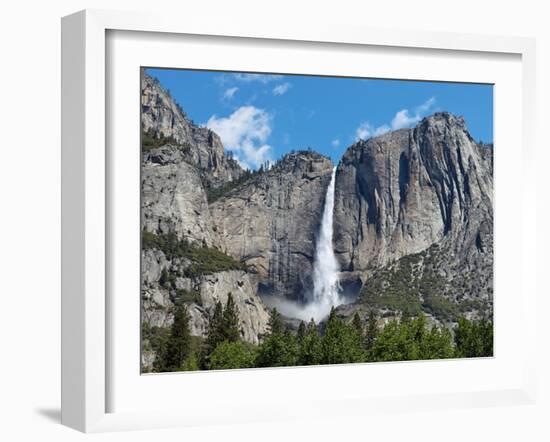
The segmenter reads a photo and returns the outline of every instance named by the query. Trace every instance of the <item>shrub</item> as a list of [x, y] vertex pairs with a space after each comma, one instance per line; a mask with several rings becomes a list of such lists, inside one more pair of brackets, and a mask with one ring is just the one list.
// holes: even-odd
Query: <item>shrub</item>
[[448, 330], [435, 327], [428, 329], [425, 316], [420, 317], [402, 322], [392, 321], [384, 327], [374, 342], [372, 348], [369, 352], [368, 359], [372, 361], [394, 361], [435, 359], [452, 358], [455, 354], [453, 346], [452, 336]]
[[256, 361], [256, 365], [260, 367], [270, 367], [293, 366], [298, 364], [298, 357], [299, 351], [296, 337], [289, 331], [283, 331], [285, 332], [270, 335], [265, 338], [261, 346], [259, 347], [258, 354]]
[[321, 362], [324, 364], [337, 364], [361, 362], [364, 358], [362, 335], [353, 324], [345, 324], [341, 319], [337, 317], [333, 308], [328, 319], [321, 347]]
[[[149, 249], [157, 249], [162, 251], [168, 260], [172, 260], [175, 258], [183, 258], [188, 259], [191, 263], [184, 271], [184, 276], [188, 277], [192, 277], [224, 271], [233, 270], [246, 270], [246, 265], [236, 260], [232, 257], [213, 247], [208, 247], [204, 244], [200, 246], [191, 243], [185, 239], [179, 239], [174, 232], [158, 235], [148, 231], [142, 231], [142, 247], [144, 250]], [[161, 276], [161, 285], [164, 286], [169, 282], [173, 284], [174, 280], [169, 275]]]
[[209, 368], [213, 370], [222, 369], [247, 368], [255, 366], [255, 353], [254, 348], [240, 341], [231, 342], [227, 341], [224, 341], [217, 345], [210, 357], [210, 363]]
[[243, 185], [248, 182], [255, 177], [261, 172], [257, 171], [252, 171], [247, 169], [236, 179], [227, 182], [219, 186], [215, 187], [211, 185], [206, 187], [207, 199], [208, 203], [211, 203], [229, 194], [233, 190]]
[[176, 292], [176, 300], [180, 302], [187, 303], [192, 303], [200, 305], [202, 305], [202, 300], [200, 292], [193, 290], [189, 291], [184, 289], [177, 289]]
[[455, 329], [455, 340], [457, 356], [466, 358], [475, 357], [486, 357], [493, 356], [493, 322], [485, 319], [475, 322], [469, 321], [462, 317], [458, 319], [458, 324]]
[[458, 313], [458, 305], [440, 295], [434, 294], [430, 292], [426, 292], [424, 295], [424, 300], [422, 304], [423, 309], [427, 312], [438, 318], [449, 321], [454, 319]]
[[177, 146], [179, 150], [183, 151], [185, 153], [189, 153], [193, 147], [188, 143], [181, 143], [171, 136], [166, 136], [161, 132], [157, 135], [151, 130], [147, 132], [142, 130], [141, 141], [142, 152], [146, 152], [166, 145], [170, 145]]

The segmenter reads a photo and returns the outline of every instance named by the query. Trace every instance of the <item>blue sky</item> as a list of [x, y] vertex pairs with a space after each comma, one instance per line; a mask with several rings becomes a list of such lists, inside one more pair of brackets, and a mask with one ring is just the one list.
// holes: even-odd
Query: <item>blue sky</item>
[[168, 69], [147, 69], [171, 94], [195, 123], [208, 126], [220, 135], [227, 150], [231, 150], [245, 167], [255, 168], [265, 161], [274, 161], [292, 149], [297, 150], [309, 147], [331, 158], [336, 164], [347, 147], [359, 138], [367, 138], [392, 129], [414, 126], [421, 118], [436, 111], [448, 111], [464, 117], [468, 128], [474, 139], [493, 142], [493, 86], [472, 84], [286, 75], [254, 74]]

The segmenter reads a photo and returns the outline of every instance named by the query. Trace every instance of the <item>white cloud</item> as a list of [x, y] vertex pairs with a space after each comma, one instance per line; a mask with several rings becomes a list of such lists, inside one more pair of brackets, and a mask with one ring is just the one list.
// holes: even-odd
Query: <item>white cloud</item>
[[434, 106], [436, 101], [435, 97], [431, 97], [431, 98], [427, 100], [427, 101], [416, 108], [416, 113], [419, 114], [424, 114], [428, 112]]
[[223, 98], [227, 100], [228, 100], [232, 99], [236, 92], [237, 92], [239, 88], [237, 87], [232, 87], [227, 89], [226, 89], [223, 94]]
[[403, 128], [408, 127], [416, 123], [421, 118], [416, 114], [412, 116], [406, 108], [396, 113], [396, 114], [392, 120], [391, 125], [392, 129], [396, 130]]
[[291, 85], [291, 84], [287, 82], [278, 85], [274, 87], [272, 91], [273, 95], [278, 96], [280, 96], [284, 94], [290, 89]]
[[331, 142], [332, 147], [336, 148], [336, 147], [340, 146], [340, 140], [338, 139], [333, 139]]
[[408, 109], [403, 109], [396, 113], [392, 121], [391, 125], [393, 130], [409, 127], [419, 122], [425, 115], [425, 114], [431, 110], [435, 103], [435, 97], [431, 97], [427, 101], [416, 107], [414, 114], [411, 114]]
[[407, 109], [403, 109], [397, 112], [393, 118], [390, 124], [384, 124], [375, 128], [369, 121], [362, 122], [356, 130], [356, 140], [361, 139], [365, 139], [381, 135], [391, 130], [395, 130], [410, 127], [417, 123], [432, 109], [436, 102], [435, 97], [432, 97], [425, 102], [415, 108], [414, 113]]
[[371, 137], [373, 132], [373, 128], [371, 124], [367, 122], [362, 122], [356, 130], [356, 139], [366, 139]]
[[234, 152], [235, 157], [244, 168], [257, 168], [266, 161], [271, 161], [271, 147], [266, 142], [272, 130], [271, 125], [272, 116], [264, 110], [251, 106], [242, 106], [229, 116], [219, 118], [215, 115], [211, 116], [205, 126], [217, 133], [221, 138], [225, 148]]
[[356, 130], [356, 139], [365, 139], [381, 135], [391, 130], [389, 126], [384, 124], [378, 127], [374, 127], [373, 125], [368, 122], [362, 122]]
[[236, 80], [246, 82], [252, 82], [256, 81], [261, 83], [266, 84], [270, 82], [278, 80], [283, 77], [281, 75], [265, 74], [242, 73], [238, 73], [233, 75]]

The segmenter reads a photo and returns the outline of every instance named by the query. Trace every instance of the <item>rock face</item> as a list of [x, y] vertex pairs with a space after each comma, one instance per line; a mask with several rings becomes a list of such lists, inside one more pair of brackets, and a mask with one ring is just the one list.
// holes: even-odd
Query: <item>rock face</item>
[[177, 160], [179, 149], [174, 146], [165, 146], [146, 155], [142, 164], [142, 185], [141, 189], [142, 201], [142, 228], [147, 231], [162, 234], [176, 232], [179, 238], [186, 237], [189, 241], [211, 245], [216, 242], [214, 237], [206, 195], [202, 185], [199, 173], [195, 167], [182, 160]]
[[[248, 274], [243, 271], [228, 271], [203, 276], [200, 280], [197, 288], [200, 292], [202, 301], [202, 307], [208, 311], [213, 311], [215, 304], [219, 301], [225, 306], [229, 293], [231, 293], [239, 311], [241, 336], [243, 340], [256, 344], [267, 331], [267, 326], [269, 319], [269, 312], [256, 294], [257, 290]], [[204, 334], [206, 330], [202, 328], [197, 335]]]
[[314, 152], [302, 151], [289, 154], [268, 171], [258, 175], [226, 196], [215, 202], [211, 206], [212, 219], [226, 252], [248, 264], [256, 275], [261, 293], [301, 299], [311, 287], [311, 277], [316, 237], [321, 219], [326, 191], [329, 184], [333, 166], [330, 160]]
[[[316, 241], [333, 166], [331, 160], [313, 151], [291, 152], [266, 171], [243, 171], [235, 161], [225, 156], [221, 140], [214, 132], [194, 124], [155, 79], [145, 74], [142, 78], [142, 127], [148, 143], [142, 150], [142, 229], [158, 239], [142, 250], [142, 318], [149, 326], [167, 328], [173, 321], [174, 302], [184, 299], [191, 317], [191, 331], [194, 336], [205, 336], [210, 312], [218, 301], [225, 303], [230, 292], [239, 310], [242, 339], [257, 344], [266, 331], [269, 314], [259, 295], [305, 301], [312, 290], [312, 273]], [[340, 308], [342, 315], [366, 314], [374, 307], [387, 317], [409, 308], [429, 315], [435, 321], [451, 321], [458, 314], [474, 317], [492, 313], [493, 267], [493, 147], [476, 143], [468, 133], [463, 119], [448, 113], [436, 113], [420, 122], [415, 128], [398, 130], [350, 146], [337, 166], [334, 208], [334, 249], [341, 268], [340, 281], [347, 295], [356, 301]], [[163, 236], [173, 233], [190, 245], [189, 254], [160, 251]], [[212, 257], [232, 266], [190, 272], [192, 254]], [[144, 353], [144, 365], [150, 365], [155, 354]]]
[[182, 159], [195, 166], [201, 173], [201, 177], [208, 186], [217, 187], [226, 182], [236, 179], [242, 174], [243, 170], [236, 161], [225, 156], [222, 142], [218, 135], [207, 128], [197, 126], [188, 118], [180, 107], [160, 85], [157, 80], [143, 72], [141, 83], [141, 122], [143, 131], [155, 138], [163, 138], [170, 139], [180, 147], [178, 151], [153, 153], [148, 159], [154, 162], [156, 158], [169, 157]]
[[[155, 79], [144, 73], [142, 77], [142, 120], [141, 222], [143, 232], [161, 241], [175, 233], [178, 241], [189, 245], [189, 256], [173, 254], [169, 259], [159, 245], [142, 247], [142, 270], [141, 301], [142, 323], [150, 330], [166, 330], [173, 323], [175, 302], [185, 302], [190, 318], [190, 331], [193, 336], [205, 338], [208, 328], [209, 317], [218, 301], [225, 305], [231, 292], [239, 313], [241, 338], [256, 345], [266, 332], [269, 313], [257, 294], [257, 279], [242, 270], [211, 270], [189, 271], [193, 266], [193, 251], [206, 246], [213, 251], [222, 248], [208, 205], [208, 192], [237, 182], [244, 172], [237, 162], [225, 156], [222, 143], [218, 135], [206, 128], [196, 126]], [[142, 342], [142, 367], [147, 371], [151, 370], [156, 356], [149, 344]]]
[[449, 280], [467, 274], [469, 280], [476, 279], [472, 287], [478, 297], [492, 296], [492, 251], [493, 195], [492, 146], [478, 145], [469, 135], [463, 119], [448, 113], [437, 113], [425, 119], [415, 128], [399, 130], [365, 141], [360, 141], [349, 148], [337, 168], [334, 221], [335, 250], [344, 271], [357, 272], [368, 278], [368, 270], [383, 266], [399, 258], [424, 251], [434, 244], [439, 244], [438, 270]]
[[192, 335], [206, 337], [208, 330], [208, 319], [218, 301], [225, 305], [230, 292], [239, 311], [241, 336], [243, 340], [257, 344], [262, 336], [266, 333], [269, 316], [269, 312], [256, 293], [257, 289], [246, 272], [234, 270], [214, 273], [193, 278], [177, 277], [172, 286], [167, 286], [160, 281], [163, 270], [179, 274], [188, 263], [179, 260], [169, 261], [161, 250], [153, 249], [142, 250], [142, 318], [152, 327], [169, 327], [173, 322], [174, 304], [180, 296], [194, 295], [186, 300], [188, 311], [191, 318], [190, 329]]
[[466, 131], [463, 120], [447, 113], [439, 113], [422, 121], [417, 128], [399, 130], [366, 141], [361, 141], [350, 147], [342, 159], [337, 171], [335, 211], [335, 247], [344, 270], [366, 269], [369, 264], [384, 264], [393, 259], [421, 251], [443, 238], [458, 236], [457, 247], [463, 249], [465, 237], [476, 236], [484, 222], [492, 223], [492, 163], [485, 158], [490, 154], [480, 151], [491, 148], [478, 146]]

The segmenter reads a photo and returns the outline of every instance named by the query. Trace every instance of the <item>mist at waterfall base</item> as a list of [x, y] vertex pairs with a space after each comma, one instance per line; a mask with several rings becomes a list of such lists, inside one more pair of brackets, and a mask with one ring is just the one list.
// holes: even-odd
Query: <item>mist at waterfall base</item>
[[301, 303], [283, 299], [269, 299], [270, 306], [276, 308], [282, 315], [307, 321], [313, 319], [318, 322], [326, 318], [333, 307], [346, 303], [346, 299], [343, 295], [339, 280], [339, 265], [333, 250], [333, 218], [335, 183], [336, 167], [334, 167], [329, 185], [327, 190], [322, 218], [315, 251], [313, 271], [313, 290], [305, 296], [306, 302]]

